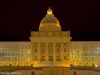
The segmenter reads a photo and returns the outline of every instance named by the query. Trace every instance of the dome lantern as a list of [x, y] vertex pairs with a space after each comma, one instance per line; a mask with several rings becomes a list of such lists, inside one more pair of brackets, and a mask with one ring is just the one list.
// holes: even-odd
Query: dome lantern
[[54, 15], [52, 13], [54, 12], [52, 10], [49, 6], [49, 9], [47, 11], [47, 15]]

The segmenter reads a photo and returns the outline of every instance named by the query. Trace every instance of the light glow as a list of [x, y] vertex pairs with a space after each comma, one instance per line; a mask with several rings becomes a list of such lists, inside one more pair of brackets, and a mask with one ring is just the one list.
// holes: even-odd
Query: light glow
[[52, 15], [52, 10], [49, 6], [49, 8], [47, 12], [48, 15]]
[[28, 63], [30, 61], [29, 57], [28, 59]]
[[95, 63], [95, 67], [98, 67], [97, 63], [96, 65]]
[[37, 64], [36, 60], [34, 63]]

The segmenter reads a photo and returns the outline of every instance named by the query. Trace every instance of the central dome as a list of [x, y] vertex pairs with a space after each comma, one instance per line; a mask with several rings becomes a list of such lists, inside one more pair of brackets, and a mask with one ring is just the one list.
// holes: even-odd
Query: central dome
[[39, 31], [56, 31], [61, 30], [61, 28], [58, 20], [52, 13], [53, 11], [49, 8], [47, 11], [47, 12], [46, 16], [42, 19], [39, 27]]
[[58, 21], [56, 17], [52, 16], [47, 16], [43, 18], [41, 22], [42, 24], [45, 23], [58, 23]]

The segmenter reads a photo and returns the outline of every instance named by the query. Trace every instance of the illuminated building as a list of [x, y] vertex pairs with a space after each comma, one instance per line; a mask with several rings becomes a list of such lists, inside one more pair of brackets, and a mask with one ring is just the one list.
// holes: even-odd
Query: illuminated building
[[52, 10], [49, 8], [46, 15], [41, 21], [39, 27], [39, 31], [32, 31], [31, 34], [30, 41], [16, 42], [0, 42], [0, 65], [4, 65], [4, 66], [8, 65], [17, 66], [26, 66], [43, 67], [67, 67], [71, 65], [72, 64], [78, 66], [96, 66], [96, 67], [100, 65], [100, 42], [94, 41], [71, 41], [70, 32], [71, 31], [62, 31], [61, 28], [60, 24], [58, 20], [54, 15]]

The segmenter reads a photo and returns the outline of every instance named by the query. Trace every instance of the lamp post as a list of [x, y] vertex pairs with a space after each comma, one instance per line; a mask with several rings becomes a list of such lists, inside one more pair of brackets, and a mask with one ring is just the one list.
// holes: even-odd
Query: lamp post
[[[76, 59], [74, 59], [73, 62], [72, 66], [73, 74], [73, 75], [77, 75], [76, 68], [75, 67], [76, 63]], [[73, 66], [73, 64], [74, 64], [74, 65]]]
[[71, 63], [71, 67], [73, 71], [73, 75], [77, 75], [76, 69], [74, 65], [72, 64]]

